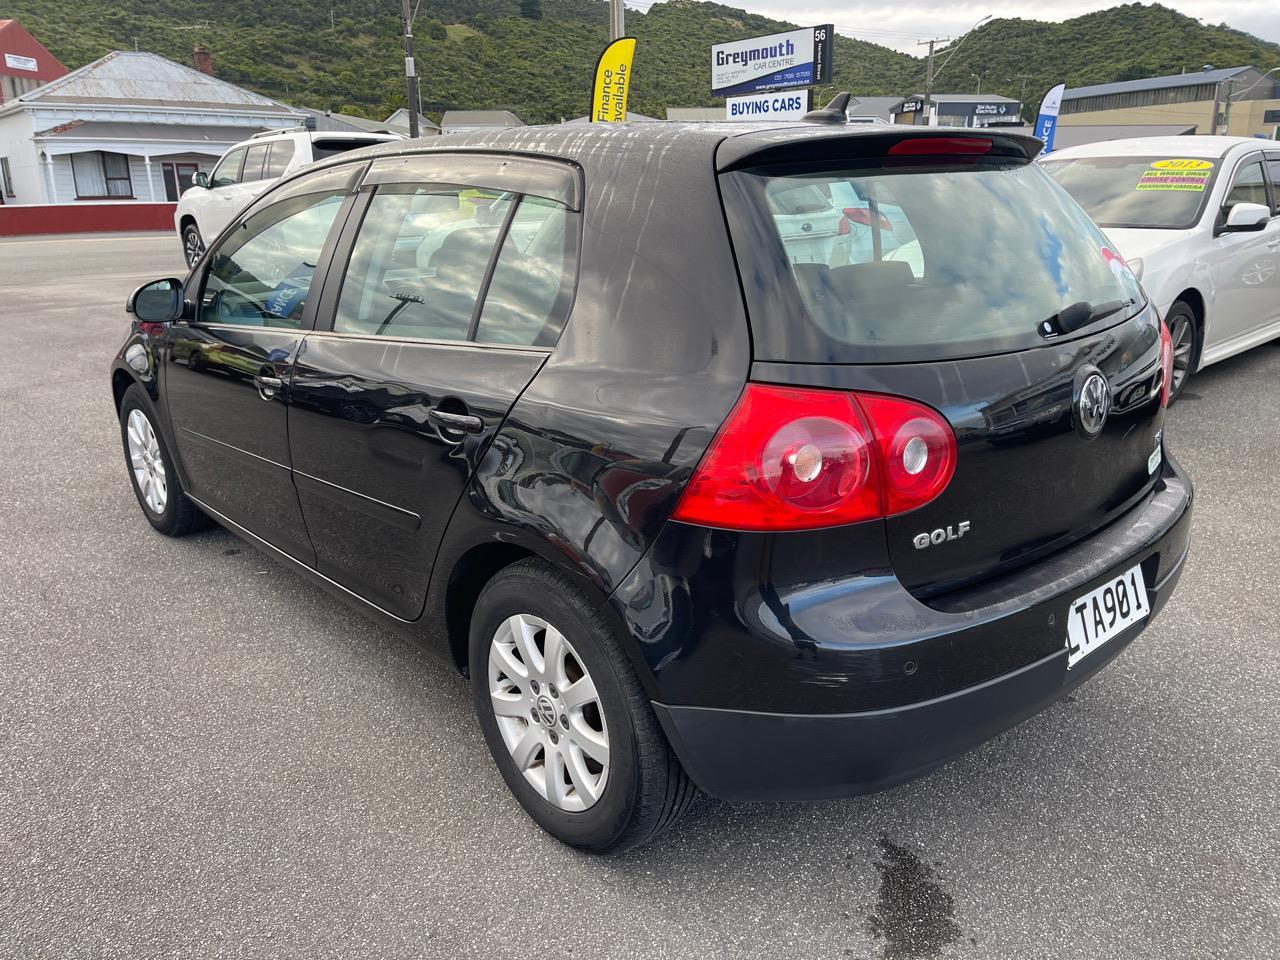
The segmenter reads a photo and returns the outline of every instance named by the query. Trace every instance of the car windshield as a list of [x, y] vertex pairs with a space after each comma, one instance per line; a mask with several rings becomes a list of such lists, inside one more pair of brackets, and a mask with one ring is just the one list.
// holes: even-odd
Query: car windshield
[[865, 161], [839, 168], [759, 168], [727, 174], [725, 200], [749, 305], [757, 359], [799, 362], [862, 362], [931, 360], [1006, 352], [1042, 345], [1039, 326], [1071, 304], [1110, 305], [1109, 325], [1130, 316], [1144, 299], [1138, 283], [1100, 231], [1039, 166], [1023, 161], [969, 157], [922, 162]]
[[1219, 160], [1152, 155], [1139, 157], [1083, 157], [1044, 160], [1043, 166], [1100, 226], [1114, 228], [1184, 229], [1194, 226], [1211, 191]]

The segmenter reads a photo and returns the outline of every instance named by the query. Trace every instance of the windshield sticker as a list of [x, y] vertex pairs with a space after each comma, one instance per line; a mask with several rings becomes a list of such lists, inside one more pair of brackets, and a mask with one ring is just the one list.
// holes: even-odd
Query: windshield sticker
[[1180, 191], [1203, 192], [1214, 165], [1212, 161], [1196, 159], [1184, 158], [1153, 161], [1148, 169], [1144, 170], [1137, 183], [1135, 189], [1139, 191]]

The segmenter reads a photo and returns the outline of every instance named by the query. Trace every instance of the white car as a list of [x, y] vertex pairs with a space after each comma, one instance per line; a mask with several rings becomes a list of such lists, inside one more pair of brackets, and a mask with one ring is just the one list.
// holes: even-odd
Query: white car
[[195, 173], [191, 187], [182, 194], [175, 210], [174, 223], [183, 245], [184, 255], [189, 265], [194, 265], [206, 248], [244, 207], [279, 179], [307, 164], [344, 152], [381, 142], [404, 139], [395, 133], [315, 132], [300, 128], [262, 132], [230, 148], [210, 175]]
[[1101, 226], [1142, 284], [1168, 325], [1174, 344], [1173, 392], [1176, 397], [1194, 371], [1280, 336], [1280, 142], [1238, 137], [1181, 136], [1118, 140], [1062, 149], [1041, 160], [1044, 167]]

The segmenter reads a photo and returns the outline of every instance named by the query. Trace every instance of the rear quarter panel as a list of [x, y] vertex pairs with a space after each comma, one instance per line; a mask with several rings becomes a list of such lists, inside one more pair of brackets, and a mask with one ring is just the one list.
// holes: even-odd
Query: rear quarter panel
[[[749, 331], [707, 141], [684, 142], [674, 135], [633, 145], [621, 130], [582, 159], [585, 180], [583, 253], [575, 304], [562, 337], [537, 376], [516, 403], [477, 470], [444, 538], [428, 601], [427, 617], [442, 613], [448, 571], [472, 548], [491, 542], [520, 542], [575, 573], [604, 599], [639, 561], [672, 511], [684, 484], [740, 393], [750, 366]], [[529, 146], [536, 148], [536, 131], [529, 132]]]

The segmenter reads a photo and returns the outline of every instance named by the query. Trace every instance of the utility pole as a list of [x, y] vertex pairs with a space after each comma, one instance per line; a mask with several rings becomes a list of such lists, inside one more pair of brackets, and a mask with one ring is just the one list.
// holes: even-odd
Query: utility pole
[[1230, 136], [1230, 120], [1233, 91], [1233, 78], [1228, 78], [1225, 80], [1226, 88], [1223, 110], [1223, 135]]
[[934, 74], [934, 53], [935, 43], [946, 42], [951, 38], [936, 38], [925, 41], [918, 41], [916, 45], [922, 45], [927, 42], [928, 48], [926, 76], [923, 109], [925, 116], [925, 124], [928, 124], [930, 117], [930, 101], [932, 90]]
[[981, 91], [982, 81], [982, 75], [971, 73], [971, 77], [975, 78], [978, 82], [977, 83], [977, 87], [975, 93], [976, 95], [980, 95]]
[[418, 117], [418, 86], [414, 60], [412, 27], [413, 15], [410, 8], [410, 0], [402, 0], [402, 14], [404, 25], [405, 68], [406, 84], [406, 97], [409, 116], [409, 130], [411, 139], [419, 136]]
[[610, 0], [610, 42], [615, 41], [625, 36], [625, 11], [624, 0]]
[[1019, 99], [1020, 119], [1022, 119], [1022, 115], [1026, 109], [1025, 94], [1028, 81], [1033, 75], [1021, 74], [1016, 77], [1021, 80], [1021, 90]]

